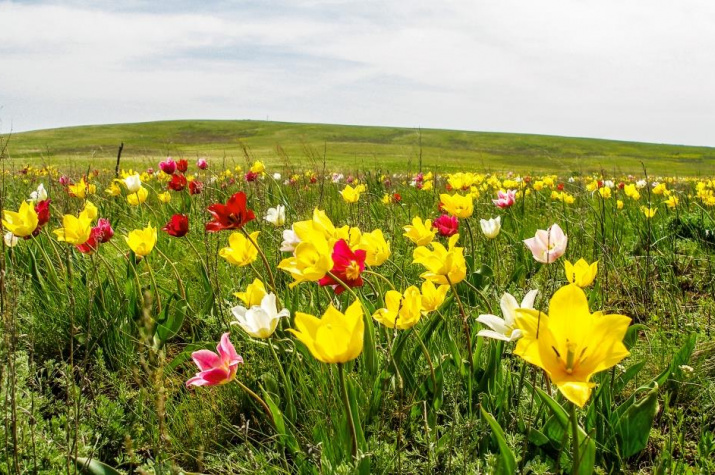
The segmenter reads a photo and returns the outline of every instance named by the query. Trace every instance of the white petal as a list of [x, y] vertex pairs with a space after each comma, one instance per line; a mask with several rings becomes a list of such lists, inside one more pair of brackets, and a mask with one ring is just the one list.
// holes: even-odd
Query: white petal
[[490, 330], [480, 330], [477, 335], [477, 336], [481, 336], [483, 337], [496, 339], [504, 341], [511, 341], [510, 337], [508, 337], [497, 332]]
[[511, 335], [511, 329], [507, 327], [507, 326], [504, 320], [494, 315], [484, 314], [479, 316], [476, 320], [481, 323], [489, 327], [493, 330], [504, 335]]
[[530, 290], [524, 297], [521, 303], [521, 304], [520, 308], [525, 308], [532, 309], [534, 308], [534, 304], [535, 298], [538, 293], [538, 290]]
[[515, 317], [515, 309], [520, 307], [515, 297], [508, 293], [504, 293], [501, 298], [500, 305], [505, 322], [510, 325], [513, 324]]

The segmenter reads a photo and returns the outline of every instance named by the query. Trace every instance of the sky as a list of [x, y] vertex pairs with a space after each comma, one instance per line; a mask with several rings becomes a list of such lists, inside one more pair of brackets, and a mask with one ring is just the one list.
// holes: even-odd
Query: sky
[[649, 142], [715, 146], [715, 2], [708, 0], [441, 0], [171, 1], [0, 1], [0, 133], [78, 125], [180, 119], [244, 119], [475, 130], [605, 138]]

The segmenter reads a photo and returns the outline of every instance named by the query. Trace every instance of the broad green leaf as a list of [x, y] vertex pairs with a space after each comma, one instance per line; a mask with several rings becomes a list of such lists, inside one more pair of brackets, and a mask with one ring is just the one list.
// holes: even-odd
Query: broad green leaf
[[500, 455], [498, 467], [499, 474], [512, 474], [516, 473], [517, 465], [515, 456], [511, 449], [506, 442], [505, 435], [501, 427], [494, 417], [481, 407], [480, 406], [481, 414], [491, 427], [492, 432], [496, 439], [500, 450]]

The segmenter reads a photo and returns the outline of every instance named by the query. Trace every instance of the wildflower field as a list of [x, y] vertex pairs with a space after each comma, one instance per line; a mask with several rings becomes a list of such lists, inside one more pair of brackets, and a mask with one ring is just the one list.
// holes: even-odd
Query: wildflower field
[[703, 176], [673, 176], [657, 166], [631, 174], [574, 170], [493, 173], [468, 162], [448, 167], [389, 164], [329, 170], [317, 158], [302, 164], [253, 156], [247, 147], [237, 158], [134, 158], [130, 164], [85, 158], [83, 169], [64, 160], [12, 158], [12, 143], [5, 143], [0, 200], [3, 239], [0, 278], [2, 411], [0, 473], [327, 473], [715, 473], [715, 348], [711, 336], [714, 309], [715, 179]]

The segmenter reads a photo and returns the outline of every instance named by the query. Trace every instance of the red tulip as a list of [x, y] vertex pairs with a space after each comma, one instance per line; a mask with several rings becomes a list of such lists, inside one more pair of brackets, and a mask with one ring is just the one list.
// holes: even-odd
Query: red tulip
[[245, 174], [245, 180], [248, 182], [252, 182], [256, 180], [258, 176], [258, 174], [251, 171], [250, 171]]
[[433, 227], [437, 229], [441, 236], [451, 236], [457, 233], [459, 224], [457, 218], [445, 214], [441, 216], [433, 221]]
[[246, 208], [246, 196], [244, 192], [237, 192], [230, 198], [225, 205], [219, 203], [209, 206], [208, 211], [213, 215], [213, 221], [206, 224], [205, 229], [209, 232], [215, 232], [228, 229], [239, 229], [247, 223], [255, 218], [254, 212]]
[[197, 161], [197, 166], [199, 169], [204, 170], [208, 168], [208, 164], [206, 159], [204, 158], [199, 158]]
[[35, 206], [35, 211], [38, 216], [38, 228], [42, 227], [49, 221], [50, 217], [50, 210], [49, 206], [52, 200], [48, 199], [43, 201], [38, 202]]
[[185, 188], [187, 184], [187, 180], [183, 175], [173, 174], [172, 178], [168, 184], [168, 188], [175, 191], [181, 191]]
[[176, 167], [179, 172], [184, 173], [186, 172], [188, 168], [188, 164], [187, 160], [183, 159], [181, 159], [176, 163]]
[[203, 183], [197, 180], [192, 180], [189, 184], [189, 191], [191, 195], [199, 194], [202, 192], [203, 188]]
[[114, 232], [108, 219], [104, 218], [100, 218], [97, 223], [97, 224], [92, 230], [92, 236], [100, 243], [105, 243], [109, 241], [113, 236]]
[[[332, 257], [334, 265], [330, 272], [343, 283], [350, 287], [360, 287], [364, 284], [361, 275], [365, 267], [366, 250], [362, 250], [352, 251], [344, 239], [340, 239], [334, 246]], [[345, 290], [343, 286], [330, 275], [327, 275], [318, 281], [320, 286], [330, 285], [334, 286], [334, 290], [337, 295], [341, 294]]]
[[171, 175], [176, 171], [177, 165], [175, 161], [170, 157], [167, 158], [167, 159], [159, 163], [159, 166], [161, 170], [165, 173], [169, 175]]
[[176, 237], [183, 237], [188, 233], [189, 229], [189, 225], [188, 216], [181, 214], [176, 214], [171, 217], [169, 222], [161, 229], [166, 232], [170, 235]]
[[396, 203], [400, 203], [402, 200], [402, 198], [400, 194], [398, 193], [394, 193], [393, 196], [393, 201]]

